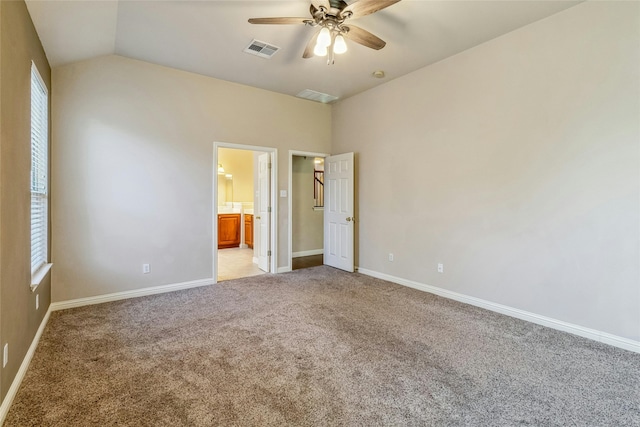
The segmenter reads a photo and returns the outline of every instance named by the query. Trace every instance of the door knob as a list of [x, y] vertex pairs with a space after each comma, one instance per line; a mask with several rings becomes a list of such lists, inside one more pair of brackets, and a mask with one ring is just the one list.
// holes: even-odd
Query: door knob
[[256, 220], [260, 220], [262, 218], [260, 216], [256, 216]]
[[353, 217], [347, 217], [346, 220], [347, 222], [354, 221], [355, 223], [355, 218]]

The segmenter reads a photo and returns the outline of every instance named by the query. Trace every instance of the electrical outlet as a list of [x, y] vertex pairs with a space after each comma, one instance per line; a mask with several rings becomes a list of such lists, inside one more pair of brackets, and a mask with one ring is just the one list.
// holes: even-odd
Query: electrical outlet
[[394, 260], [394, 255], [393, 253], [389, 253], [388, 256], [388, 260], [389, 262], [393, 262]]
[[444, 269], [444, 268], [442, 263], [438, 263], [437, 268], [437, 269], [439, 273], [443, 273]]
[[3, 351], [3, 368], [7, 365], [8, 361], [8, 344], [7, 342], [4, 346]]
[[150, 264], [143, 264], [143, 274], [147, 274], [150, 273]]
[[39, 294], [36, 294], [35, 304], [36, 306], [36, 310], [40, 309], [39, 308]]

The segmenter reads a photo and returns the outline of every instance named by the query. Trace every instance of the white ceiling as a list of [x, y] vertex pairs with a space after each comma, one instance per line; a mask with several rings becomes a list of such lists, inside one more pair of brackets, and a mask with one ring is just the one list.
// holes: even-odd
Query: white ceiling
[[[302, 59], [302, 52], [315, 29], [300, 25], [251, 25], [246, 20], [253, 17], [309, 17], [309, 0], [253, 1], [138, 1], [122, 0], [92, 1], [26, 0], [29, 11], [52, 67], [107, 54], [116, 54], [290, 95], [309, 89], [345, 98], [428, 65], [577, 4], [580, 1], [485, 1], [481, 0], [459, 1], [404, 0], [381, 11], [352, 21], [386, 41], [387, 46], [378, 52], [346, 40], [350, 51], [336, 57], [335, 65], [327, 66], [324, 58]], [[254, 38], [282, 48], [270, 60], [243, 53], [244, 49]], [[374, 70], [384, 70], [387, 78], [378, 80], [371, 75]], [[318, 6], [323, 0], [312, 0]]]

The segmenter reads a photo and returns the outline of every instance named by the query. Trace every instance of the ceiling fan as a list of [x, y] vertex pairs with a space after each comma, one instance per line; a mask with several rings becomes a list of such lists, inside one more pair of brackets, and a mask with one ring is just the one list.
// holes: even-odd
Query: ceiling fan
[[400, 1], [401, 0], [324, 0], [317, 6], [311, 3], [310, 8], [311, 18], [293, 17], [252, 18], [247, 21], [252, 24], [302, 24], [320, 28], [309, 41], [303, 53], [303, 58], [309, 58], [313, 56], [328, 56], [327, 64], [333, 64], [335, 60], [335, 54], [340, 54], [346, 52], [347, 48], [344, 38], [376, 50], [382, 49], [386, 44], [383, 40], [366, 30], [346, 22], [348, 20], [375, 13]]

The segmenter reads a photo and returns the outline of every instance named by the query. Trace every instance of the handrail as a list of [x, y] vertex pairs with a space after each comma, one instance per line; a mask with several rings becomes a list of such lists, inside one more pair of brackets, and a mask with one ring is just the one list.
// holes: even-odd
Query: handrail
[[314, 170], [314, 193], [315, 207], [324, 207], [324, 171]]

